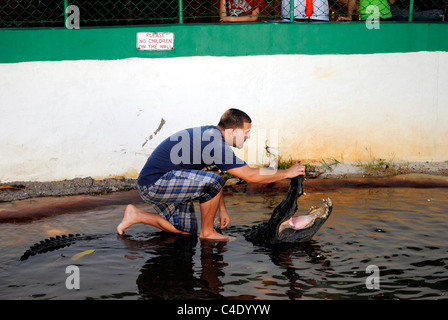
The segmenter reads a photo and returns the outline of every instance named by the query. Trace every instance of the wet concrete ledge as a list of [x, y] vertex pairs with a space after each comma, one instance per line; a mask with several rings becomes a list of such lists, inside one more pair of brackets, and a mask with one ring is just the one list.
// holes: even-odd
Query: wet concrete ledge
[[[43, 218], [62, 214], [82, 212], [102, 207], [116, 205], [125, 207], [129, 203], [137, 204], [143, 203], [136, 189], [136, 181], [132, 179], [112, 179], [97, 181], [87, 178], [65, 181], [41, 183], [33, 182], [12, 184], [22, 186], [17, 189], [0, 189], [0, 223], [22, 223]], [[448, 188], [448, 176], [413, 173], [400, 175], [383, 177], [318, 178], [304, 180], [304, 186], [305, 192], [336, 190], [342, 188]], [[289, 185], [289, 179], [269, 184], [252, 184], [242, 183], [237, 179], [228, 179], [224, 190], [227, 195], [238, 193], [274, 195], [285, 193]]]
[[96, 180], [89, 177], [85, 178], [79, 178], [68, 180], [44, 182], [23, 181], [18, 181], [11, 183], [6, 183], [0, 184], [0, 202], [7, 202], [42, 197], [69, 196], [86, 194], [95, 195], [106, 194], [117, 191], [124, 191], [137, 189], [136, 179], [110, 179]]

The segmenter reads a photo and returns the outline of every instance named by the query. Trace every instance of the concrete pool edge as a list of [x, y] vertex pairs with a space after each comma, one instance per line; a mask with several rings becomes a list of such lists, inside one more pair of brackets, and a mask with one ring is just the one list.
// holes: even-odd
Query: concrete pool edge
[[[448, 161], [442, 162], [427, 161], [423, 162], [408, 162], [380, 161], [375, 159], [367, 163], [344, 163], [334, 160], [328, 163], [324, 161], [319, 164], [310, 166], [308, 184], [317, 186], [322, 185], [326, 188], [330, 185], [354, 187], [361, 186], [365, 184], [375, 186], [379, 184], [383, 186], [401, 184], [396, 181], [405, 180], [406, 184], [417, 185], [445, 185], [444, 177], [448, 177]], [[0, 182], [0, 203], [43, 197], [53, 197], [83, 195], [101, 195], [121, 191], [135, 190], [137, 186], [136, 177], [117, 176], [113, 178], [96, 178], [87, 177], [56, 181], [28, 181]], [[226, 185], [241, 187], [241, 182], [238, 178], [234, 179], [224, 177], [227, 181]], [[262, 192], [266, 192], [272, 188], [272, 184], [267, 187], [253, 187], [257, 189], [261, 188]], [[330, 182], [325, 180], [336, 180], [339, 182]], [[416, 176], [408, 176], [413, 174], [420, 175]], [[380, 179], [377, 183], [375, 179]]]
[[[81, 212], [107, 206], [120, 205], [124, 206], [130, 203], [136, 204], [143, 203], [137, 190], [131, 188], [132, 181], [128, 181], [124, 184], [128, 190], [120, 191], [114, 190], [107, 193], [99, 194], [93, 193], [85, 194], [50, 196], [43, 196], [5, 202], [0, 202], [0, 223], [24, 223], [56, 215]], [[448, 176], [440, 175], [416, 173], [410, 173], [400, 175], [380, 177], [319, 178], [307, 179], [304, 183], [304, 187], [307, 192], [333, 190], [344, 188], [448, 188]], [[273, 195], [286, 192], [289, 185], [289, 179], [269, 184], [251, 184], [231, 182], [226, 185], [225, 190], [227, 196], [237, 193], [258, 194]], [[113, 182], [109, 181], [109, 185]]]

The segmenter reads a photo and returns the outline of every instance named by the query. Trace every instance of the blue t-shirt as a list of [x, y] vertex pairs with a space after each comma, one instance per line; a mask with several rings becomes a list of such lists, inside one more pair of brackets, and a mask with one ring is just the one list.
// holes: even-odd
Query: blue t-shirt
[[172, 135], [166, 139], [153, 151], [139, 175], [138, 182], [139, 185], [149, 185], [153, 184], [162, 176], [169, 171], [183, 169], [200, 170], [209, 165], [216, 165], [221, 171], [225, 171], [246, 165], [246, 162], [237, 157], [230, 146], [226, 143], [222, 134], [217, 126], [203, 126], [182, 130]]

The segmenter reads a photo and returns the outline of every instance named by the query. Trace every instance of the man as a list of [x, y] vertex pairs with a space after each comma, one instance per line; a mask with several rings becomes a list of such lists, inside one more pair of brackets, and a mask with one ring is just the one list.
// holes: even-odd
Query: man
[[123, 219], [117, 227], [118, 234], [124, 234], [125, 229], [137, 223], [145, 223], [156, 227], [164, 231], [181, 234], [191, 234], [197, 232], [197, 224], [194, 212], [193, 200], [200, 200], [201, 222], [200, 238], [221, 241], [229, 241], [228, 237], [215, 231], [213, 224], [216, 213], [219, 208], [219, 222], [222, 229], [229, 225], [230, 219], [225, 206], [223, 196], [223, 187], [225, 182], [220, 175], [214, 172], [201, 170], [207, 166], [214, 164], [220, 169], [249, 182], [258, 183], [268, 183], [305, 174], [305, 167], [296, 165], [284, 170], [275, 170], [268, 168], [251, 168], [242, 160], [235, 155], [231, 147], [242, 148], [246, 139], [250, 138], [251, 120], [247, 114], [237, 109], [229, 109], [222, 115], [218, 126], [206, 126], [187, 129], [174, 134], [165, 140], [156, 148], [148, 159], [138, 178], [138, 187], [140, 195], [146, 202], [154, 205], [156, 213], [148, 212], [139, 209], [132, 205], [126, 207]]

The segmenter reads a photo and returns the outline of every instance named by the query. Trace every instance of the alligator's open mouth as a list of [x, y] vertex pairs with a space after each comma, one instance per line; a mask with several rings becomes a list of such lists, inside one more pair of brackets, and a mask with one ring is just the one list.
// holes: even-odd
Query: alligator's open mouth
[[309, 211], [306, 215], [295, 216], [291, 217], [280, 224], [279, 225], [277, 234], [280, 238], [285, 229], [291, 229], [287, 232], [289, 237], [292, 230], [296, 230], [315, 229], [314, 232], [316, 232], [320, 227], [328, 218], [331, 213], [332, 207], [332, 202], [330, 198], [326, 199], [323, 199], [323, 205], [320, 207], [311, 207]]
[[301, 243], [310, 241], [314, 235], [326, 221], [331, 213], [333, 204], [330, 199], [323, 200], [323, 205], [317, 208], [312, 207], [306, 215], [298, 216], [294, 217], [297, 207], [297, 200], [303, 193], [303, 176], [298, 176], [291, 179], [290, 185], [288, 191], [280, 204], [274, 210], [269, 221], [253, 226], [244, 233], [246, 239], [255, 243], [271, 244], [282, 243]]

